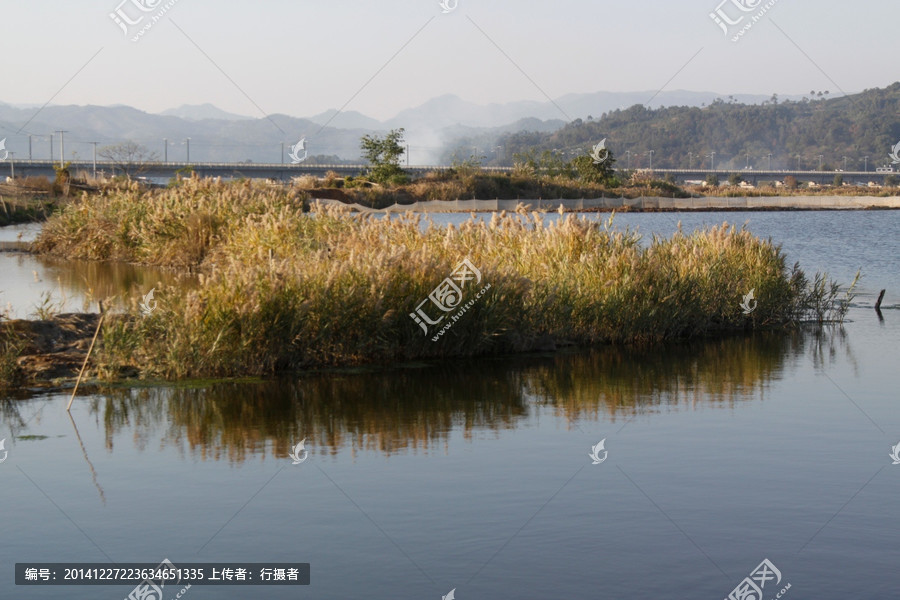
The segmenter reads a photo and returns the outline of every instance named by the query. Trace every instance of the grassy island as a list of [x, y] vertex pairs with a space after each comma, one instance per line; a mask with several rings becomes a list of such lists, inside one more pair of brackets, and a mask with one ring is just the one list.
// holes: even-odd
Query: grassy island
[[[778, 245], [726, 224], [694, 232], [676, 231], [671, 237], [646, 239], [634, 231], [616, 228], [613, 216], [604, 222], [564, 213], [557, 219], [522, 206], [514, 213], [495, 213], [490, 219], [472, 217], [459, 226], [438, 227], [413, 214], [389, 217], [355, 214], [340, 208], [310, 205], [302, 191], [250, 182], [225, 183], [194, 177], [165, 190], [144, 190], [135, 184], [76, 199], [50, 218], [33, 246], [34, 251], [70, 258], [127, 261], [199, 273], [199, 286], [157, 288], [152, 312], [144, 315], [137, 306], [146, 290], [139, 290], [107, 316], [91, 360], [91, 375], [113, 379], [128, 375], [171, 378], [259, 375], [314, 367], [507, 353], [572, 345], [649, 343], [753, 329], [780, 328], [803, 321], [842, 318], [847, 302], [837, 300], [838, 286], [817, 275], [812, 282], [796, 266], [789, 268]], [[457, 280], [463, 297], [440, 296], [445, 305], [467, 308], [443, 313], [429, 299], [465, 262], [479, 272]], [[421, 307], [439, 325], [426, 327], [410, 316]], [[740, 302], [753, 289], [754, 310], [747, 315]]]

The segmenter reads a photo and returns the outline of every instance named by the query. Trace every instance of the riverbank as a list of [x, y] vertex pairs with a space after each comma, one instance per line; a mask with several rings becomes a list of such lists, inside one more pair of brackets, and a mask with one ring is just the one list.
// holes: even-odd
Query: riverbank
[[76, 378], [85, 358], [100, 316], [96, 314], [66, 313], [39, 320], [22, 320], [0, 321], [0, 391], [29, 386], [66, 386]]
[[778, 245], [726, 224], [647, 240], [629, 228], [567, 213], [547, 223], [544, 214], [519, 206], [516, 212], [496, 212], [489, 220], [473, 217], [457, 226], [436, 227], [416, 214], [389, 218], [355, 214], [343, 207], [308, 204], [301, 194], [250, 182], [224, 183], [197, 179], [167, 190], [126, 189], [74, 201], [48, 220], [33, 246], [34, 250], [67, 259], [114, 260], [161, 266], [199, 274], [199, 286], [157, 285], [152, 299], [144, 288], [119, 301], [122, 311], [109, 313], [90, 361], [89, 376], [110, 379], [134, 376], [171, 379], [271, 374], [308, 368], [513, 353], [568, 345], [643, 344], [760, 329], [786, 328], [801, 321], [841, 318], [847, 305], [838, 300], [838, 287], [819, 276], [810, 281], [799, 269], [789, 269]]
[[514, 211], [519, 203], [525, 204], [536, 210], [555, 210], [562, 206], [566, 211], [581, 212], [634, 212], [737, 211], [842, 210], [900, 209], [900, 196], [877, 197], [873, 196], [822, 196], [741, 196], [737, 197], [703, 196], [684, 198], [676, 198], [655, 196], [631, 198], [542, 199], [526, 200], [467, 200], [415, 202], [411, 204], [396, 204], [380, 209], [375, 209], [355, 203], [349, 204], [335, 200], [319, 198], [313, 199], [324, 204], [346, 206], [354, 211], [394, 213], [410, 211], [422, 213]]

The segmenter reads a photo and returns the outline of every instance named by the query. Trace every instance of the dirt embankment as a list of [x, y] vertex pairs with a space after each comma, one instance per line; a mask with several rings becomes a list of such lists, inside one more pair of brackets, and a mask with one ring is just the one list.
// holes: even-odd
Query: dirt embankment
[[14, 320], [0, 323], [0, 340], [6, 340], [17, 350], [15, 361], [18, 368], [16, 378], [21, 385], [48, 384], [77, 377], [83, 363], [98, 323], [99, 314], [66, 313], [57, 315], [50, 320]]

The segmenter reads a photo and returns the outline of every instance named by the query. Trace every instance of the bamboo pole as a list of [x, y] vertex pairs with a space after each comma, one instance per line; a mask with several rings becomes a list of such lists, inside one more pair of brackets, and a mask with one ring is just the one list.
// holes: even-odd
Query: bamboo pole
[[882, 289], [877, 300], [875, 305], [875, 309], [876, 311], [880, 311], [881, 304], [886, 291], [885, 289]]
[[74, 398], [88, 362], [97, 338], [103, 322], [105, 315], [103, 311], [102, 301], [100, 304], [100, 318], [87, 354], [84, 361], [71, 396], [67, 406], [67, 412], [70, 412], [71, 406], [74, 400]]

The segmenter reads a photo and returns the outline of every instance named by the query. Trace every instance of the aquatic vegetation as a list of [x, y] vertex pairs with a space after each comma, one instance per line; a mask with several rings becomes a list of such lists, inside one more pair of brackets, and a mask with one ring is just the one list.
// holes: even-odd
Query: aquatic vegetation
[[[563, 344], [649, 343], [734, 331], [787, 326], [811, 318], [820, 320], [842, 316], [847, 304], [836, 301], [836, 288], [819, 275], [812, 287], [798, 267], [789, 270], [779, 246], [728, 224], [689, 233], [679, 230], [670, 237], [645, 240], [636, 231], [615, 228], [612, 217], [604, 222], [563, 213], [557, 221], [521, 206], [515, 213], [495, 213], [489, 220], [473, 217], [459, 226], [437, 227], [415, 214], [391, 217], [354, 214], [342, 208], [314, 205], [308, 213], [301, 194], [249, 183], [226, 184], [194, 178], [175, 188], [147, 193], [134, 188], [81, 200], [50, 220], [35, 245], [38, 250], [82, 258], [127, 260], [197, 270], [201, 280], [197, 288], [165, 287], [155, 290], [159, 308], [149, 315], [115, 315], [107, 321], [95, 362], [104, 376], [135, 370], [146, 376], [183, 377], [262, 374], [318, 366], [516, 352]], [[409, 316], [465, 257], [479, 269], [488, 291], [437, 342]], [[741, 310], [741, 299], [753, 289], [757, 303], [750, 315]], [[466, 301], [476, 292], [465, 289]]]

